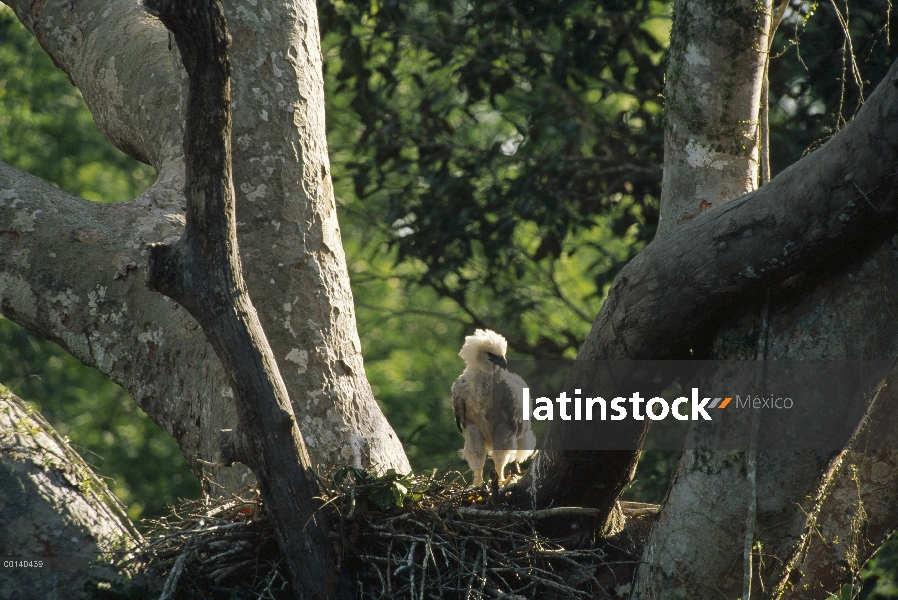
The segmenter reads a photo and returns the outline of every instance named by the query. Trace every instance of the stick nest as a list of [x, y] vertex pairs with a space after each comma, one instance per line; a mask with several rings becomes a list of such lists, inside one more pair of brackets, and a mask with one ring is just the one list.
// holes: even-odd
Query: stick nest
[[[330, 519], [332, 544], [338, 558], [342, 588], [354, 589], [352, 596], [369, 599], [480, 598], [614, 598], [628, 593], [630, 576], [642, 533], [623, 526], [625, 518], [653, 518], [658, 507], [633, 503], [617, 508], [610, 523], [596, 523], [598, 511], [580, 508], [561, 508], [533, 511], [518, 510], [503, 503], [509, 488], [491, 491], [463, 486], [459, 472], [445, 471], [428, 475], [399, 475], [392, 471], [379, 477], [351, 467], [341, 469], [322, 483], [322, 509]], [[229, 598], [275, 599], [290, 598], [290, 585], [271, 522], [256, 489], [248, 489], [232, 497], [184, 502], [169, 517], [153, 522], [143, 558], [165, 583], [161, 600], [180, 598]]]

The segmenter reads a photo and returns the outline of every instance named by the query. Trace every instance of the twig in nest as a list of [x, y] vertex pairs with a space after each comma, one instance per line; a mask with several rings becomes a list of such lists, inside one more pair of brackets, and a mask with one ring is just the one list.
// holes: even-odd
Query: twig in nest
[[171, 600], [177, 587], [177, 583], [187, 559], [196, 541], [197, 535], [193, 534], [185, 546], [183, 551], [178, 558], [167, 579], [159, 600]]

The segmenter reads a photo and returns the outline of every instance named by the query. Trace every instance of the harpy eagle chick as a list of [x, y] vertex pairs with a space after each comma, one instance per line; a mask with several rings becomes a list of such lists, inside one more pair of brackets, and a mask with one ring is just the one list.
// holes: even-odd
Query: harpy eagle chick
[[491, 452], [500, 481], [505, 479], [504, 469], [508, 463], [525, 461], [534, 452], [535, 438], [531, 430], [529, 421], [524, 421], [522, 415], [522, 391], [526, 384], [519, 376], [508, 371], [505, 357], [507, 342], [502, 336], [490, 330], [477, 329], [473, 335], [467, 336], [459, 355], [465, 362], [465, 370], [452, 386], [453, 407], [457, 425], [465, 433], [465, 444], [459, 455], [466, 459], [474, 474], [473, 485], [478, 486], [483, 484], [483, 469], [487, 455]]

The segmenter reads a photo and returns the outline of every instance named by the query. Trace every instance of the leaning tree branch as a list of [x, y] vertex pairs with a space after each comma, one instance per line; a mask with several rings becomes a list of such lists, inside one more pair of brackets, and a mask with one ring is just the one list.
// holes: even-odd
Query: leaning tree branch
[[166, 25], [174, 34], [189, 80], [184, 148], [187, 170], [185, 189], [187, 201], [186, 228], [180, 240], [173, 245], [157, 244], [150, 251], [148, 286], [176, 300], [198, 320], [222, 364], [238, 405], [238, 434], [232, 439], [231, 458], [247, 464], [258, 478], [263, 499], [275, 522], [279, 545], [288, 564], [296, 598], [324, 598], [333, 595], [334, 583], [326, 521], [314, 502], [315, 481], [310, 460], [273, 355], [246, 289], [237, 247], [234, 194], [231, 171], [231, 116], [229, 35], [220, 1], [146, 0], [146, 8]]
[[75, 2], [51, 2], [28, 0], [1, 0], [13, 9], [20, 21], [28, 28], [57, 66], [64, 71], [81, 92], [104, 136], [125, 153], [162, 171], [168, 162], [174, 168], [179, 168], [183, 130], [182, 94], [179, 86], [183, 73], [176, 53], [171, 53], [168, 33], [160, 23], [145, 13], [139, 3], [126, 0], [79, 0]]
[[[835, 255], [860, 255], [898, 229], [898, 67], [895, 63], [854, 120], [823, 147], [789, 167], [763, 188], [704, 212], [672, 232], [655, 240], [619, 273], [579, 355], [578, 360], [636, 360], [689, 358], [692, 349], [701, 350], [708, 323], [720, 318], [731, 306]], [[552, 427], [520, 490], [533, 489], [533, 495], [515, 497], [517, 504], [542, 508], [550, 503], [601, 507], [610, 510], [635, 468], [640, 450], [603, 453], [603, 467], [596, 469], [595, 453], [556, 450], [560, 428]], [[639, 449], [646, 431], [642, 428], [632, 429], [633, 447]]]
[[[213, 353], [195, 320], [170, 300], [145, 289], [146, 247], [156, 240], [176, 240], [183, 230], [183, 216], [161, 207], [183, 202], [183, 193], [174, 194], [165, 183], [158, 182], [133, 202], [108, 205], [76, 198], [32, 176], [0, 163], [0, 312], [9, 319], [52, 340], [81, 361], [96, 368], [121, 385], [152, 419], [172, 435], [193, 467], [195, 458], [215, 459], [219, 430], [234, 425], [235, 411], [227, 408], [231, 394], [215, 360], [210, 362], [209, 369], [196, 369]], [[216, 482], [226, 484], [222, 470], [216, 470]], [[198, 427], [185, 427], [186, 423], [198, 423]], [[236, 490], [246, 483], [234, 482]]]
[[873, 236], [882, 239], [897, 230], [898, 200], [898, 66], [897, 62], [854, 120], [823, 147], [789, 167], [766, 186], [693, 219], [673, 233], [656, 240], [624, 268], [615, 281], [578, 358], [589, 360], [612, 359], [664, 359], [684, 357], [699, 342], [708, 322], [747, 294], [760, 294], [767, 288], [815, 265], [834, 254], [850, 253]]
[[60, 589], [85, 590], [91, 580], [103, 579], [120, 582], [128, 575], [135, 578], [135, 572], [121, 573], [115, 566], [131, 557], [143, 539], [128, 518], [124, 509], [106, 485], [56, 431], [31, 407], [0, 384], [0, 505], [4, 515], [0, 523], [0, 555], [27, 558], [35, 558], [62, 563], [62, 569], [49, 577], [46, 570], [6, 570], [0, 581], [0, 596], [7, 598], [44, 598], [58, 595]]
[[0, 163], [0, 314], [57, 343], [81, 361], [96, 368], [121, 385], [153, 420], [175, 438], [197, 477], [232, 490], [245, 486], [246, 469], [217, 469], [205, 472], [196, 459], [216, 459], [219, 431], [233, 425], [236, 418], [231, 394], [216, 360], [205, 366], [212, 350], [193, 318], [170, 301], [145, 289], [146, 246], [155, 241], [177, 239], [183, 229], [183, 95], [180, 82], [185, 75], [166, 28], [137, 4], [128, 1], [57, 3], [5, 0], [53, 60], [79, 88], [103, 134], [122, 150], [155, 166], [160, 178], [135, 201], [111, 205], [89, 202], [65, 193], [32, 176]]

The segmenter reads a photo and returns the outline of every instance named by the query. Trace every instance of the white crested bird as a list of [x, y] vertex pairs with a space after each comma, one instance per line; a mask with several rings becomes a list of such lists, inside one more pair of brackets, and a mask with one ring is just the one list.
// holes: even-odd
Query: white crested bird
[[483, 469], [487, 456], [491, 452], [500, 481], [505, 481], [504, 469], [511, 462], [522, 462], [534, 453], [535, 437], [531, 430], [529, 421], [524, 420], [522, 414], [522, 391], [526, 384], [521, 377], [508, 371], [505, 355], [507, 347], [505, 338], [490, 330], [477, 329], [473, 335], [467, 336], [459, 354], [465, 363], [465, 369], [452, 386], [453, 407], [457, 425], [465, 436], [465, 444], [459, 455], [466, 459], [474, 474], [474, 486], [483, 485]]

